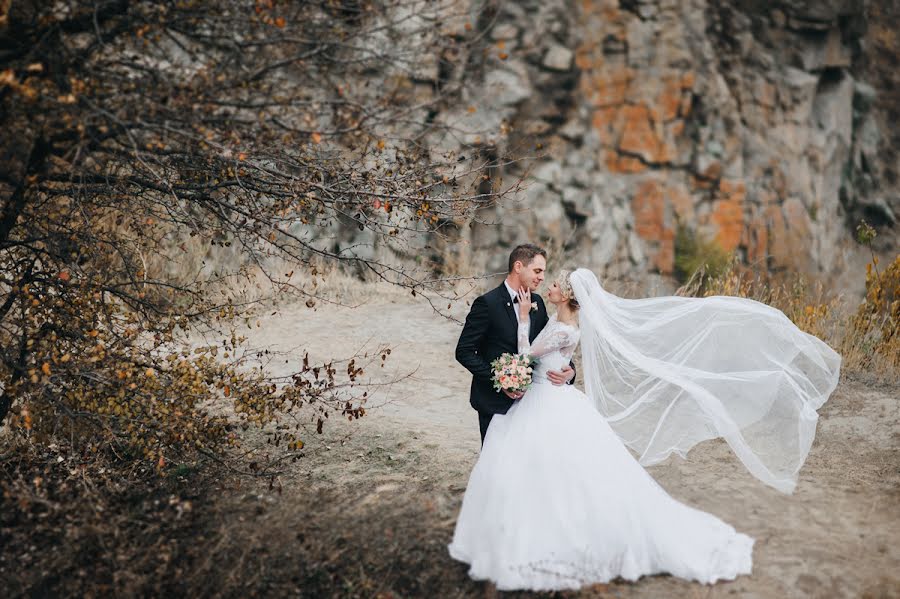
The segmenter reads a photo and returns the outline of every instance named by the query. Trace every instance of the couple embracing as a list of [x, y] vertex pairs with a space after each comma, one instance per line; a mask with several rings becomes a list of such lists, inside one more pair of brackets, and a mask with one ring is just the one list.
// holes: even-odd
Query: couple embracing
[[[715, 517], [674, 500], [643, 469], [676, 453], [683, 456], [700, 441], [722, 437], [753, 476], [785, 493], [791, 493], [814, 436], [817, 412], [837, 385], [841, 357], [820, 340], [801, 331], [780, 311], [755, 301], [734, 297], [622, 299], [605, 291], [591, 270], [559, 271], [548, 284], [547, 299], [556, 309], [551, 316], [537, 291], [544, 281], [548, 255], [541, 248], [527, 243], [512, 250], [505, 282], [474, 301], [456, 349], [456, 359], [473, 374], [470, 402], [478, 414], [483, 446], [470, 477], [449, 551], [452, 557], [468, 564], [471, 578], [493, 581], [499, 589], [558, 590], [661, 573], [709, 584], [751, 572], [753, 540]], [[529, 389], [523, 393], [494, 390], [492, 362], [503, 354], [520, 354], [536, 360]], [[580, 343], [585, 393], [576, 388], [573, 356]]]

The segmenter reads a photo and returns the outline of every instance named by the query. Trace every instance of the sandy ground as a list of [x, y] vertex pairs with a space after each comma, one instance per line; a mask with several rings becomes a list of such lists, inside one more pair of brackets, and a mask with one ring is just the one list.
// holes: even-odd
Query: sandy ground
[[[288, 307], [265, 319], [251, 337], [254, 344], [319, 359], [348, 356], [381, 341], [394, 348], [385, 368], [367, 373], [383, 381], [414, 371], [412, 375], [373, 395], [368, 416], [352, 424], [331, 421], [322, 437], [310, 440], [303, 458], [291, 464], [279, 481], [283, 488], [281, 507], [270, 510], [260, 526], [296, 532], [293, 551], [306, 576], [357, 568], [359, 572], [345, 575], [341, 594], [375, 596], [380, 592], [412, 596], [432, 587], [443, 596], [494, 595], [490, 585], [469, 581], [464, 566], [450, 559], [443, 545], [449, 542], [463, 490], [480, 448], [476, 414], [468, 405], [469, 374], [455, 362], [453, 352], [462, 326], [434, 314], [428, 305], [393, 293], [352, 308], [329, 305]], [[697, 447], [686, 461], [675, 458], [649, 471], [677, 499], [716, 515], [756, 539], [753, 575], [710, 587], [658, 576], [631, 583], [602, 584], [583, 591], [583, 596], [648, 597], [900, 597], [900, 394], [896, 388], [845, 377], [835, 394], [821, 410], [817, 437], [794, 496], [781, 495], [748, 475], [723, 442], [709, 442]], [[272, 593], [303, 590], [303, 578], [273, 582]], [[463, 316], [467, 306], [459, 305], [455, 314]], [[421, 549], [422, 557], [408, 557]]]

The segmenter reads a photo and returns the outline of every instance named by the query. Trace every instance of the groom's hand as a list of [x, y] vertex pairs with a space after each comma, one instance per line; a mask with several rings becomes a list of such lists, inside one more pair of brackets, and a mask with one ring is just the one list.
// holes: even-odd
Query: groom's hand
[[503, 392], [506, 395], [510, 398], [514, 400], [518, 400], [522, 398], [524, 396], [524, 392], [512, 392], [504, 389]]
[[575, 373], [574, 369], [569, 366], [567, 366], [559, 371], [548, 371], [547, 376], [550, 381], [555, 385], [562, 385], [566, 384], [574, 377]]

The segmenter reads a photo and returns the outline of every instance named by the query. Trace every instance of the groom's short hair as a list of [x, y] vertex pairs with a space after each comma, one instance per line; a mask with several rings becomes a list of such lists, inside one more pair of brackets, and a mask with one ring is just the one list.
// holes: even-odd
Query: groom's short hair
[[508, 273], [512, 273], [515, 262], [520, 261], [527, 266], [538, 255], [542, 255], [546, 261], [548, 253], [542, 248], [533, 244], [528, 243], [516, 246], [510, 254], [508, 264]]

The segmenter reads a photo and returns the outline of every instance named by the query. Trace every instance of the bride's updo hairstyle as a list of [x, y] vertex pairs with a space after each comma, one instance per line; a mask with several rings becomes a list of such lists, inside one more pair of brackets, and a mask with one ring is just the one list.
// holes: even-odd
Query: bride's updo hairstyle
[[573, 290], [570, 279], [571, 271], [566, 269], [560, 271], [555, 280], [555, 282], [559, 287], [564, 298], [568, 300], [569, 307], [574, 310], [578, 310], [580, 306], [575, 298], [574, 290]]

